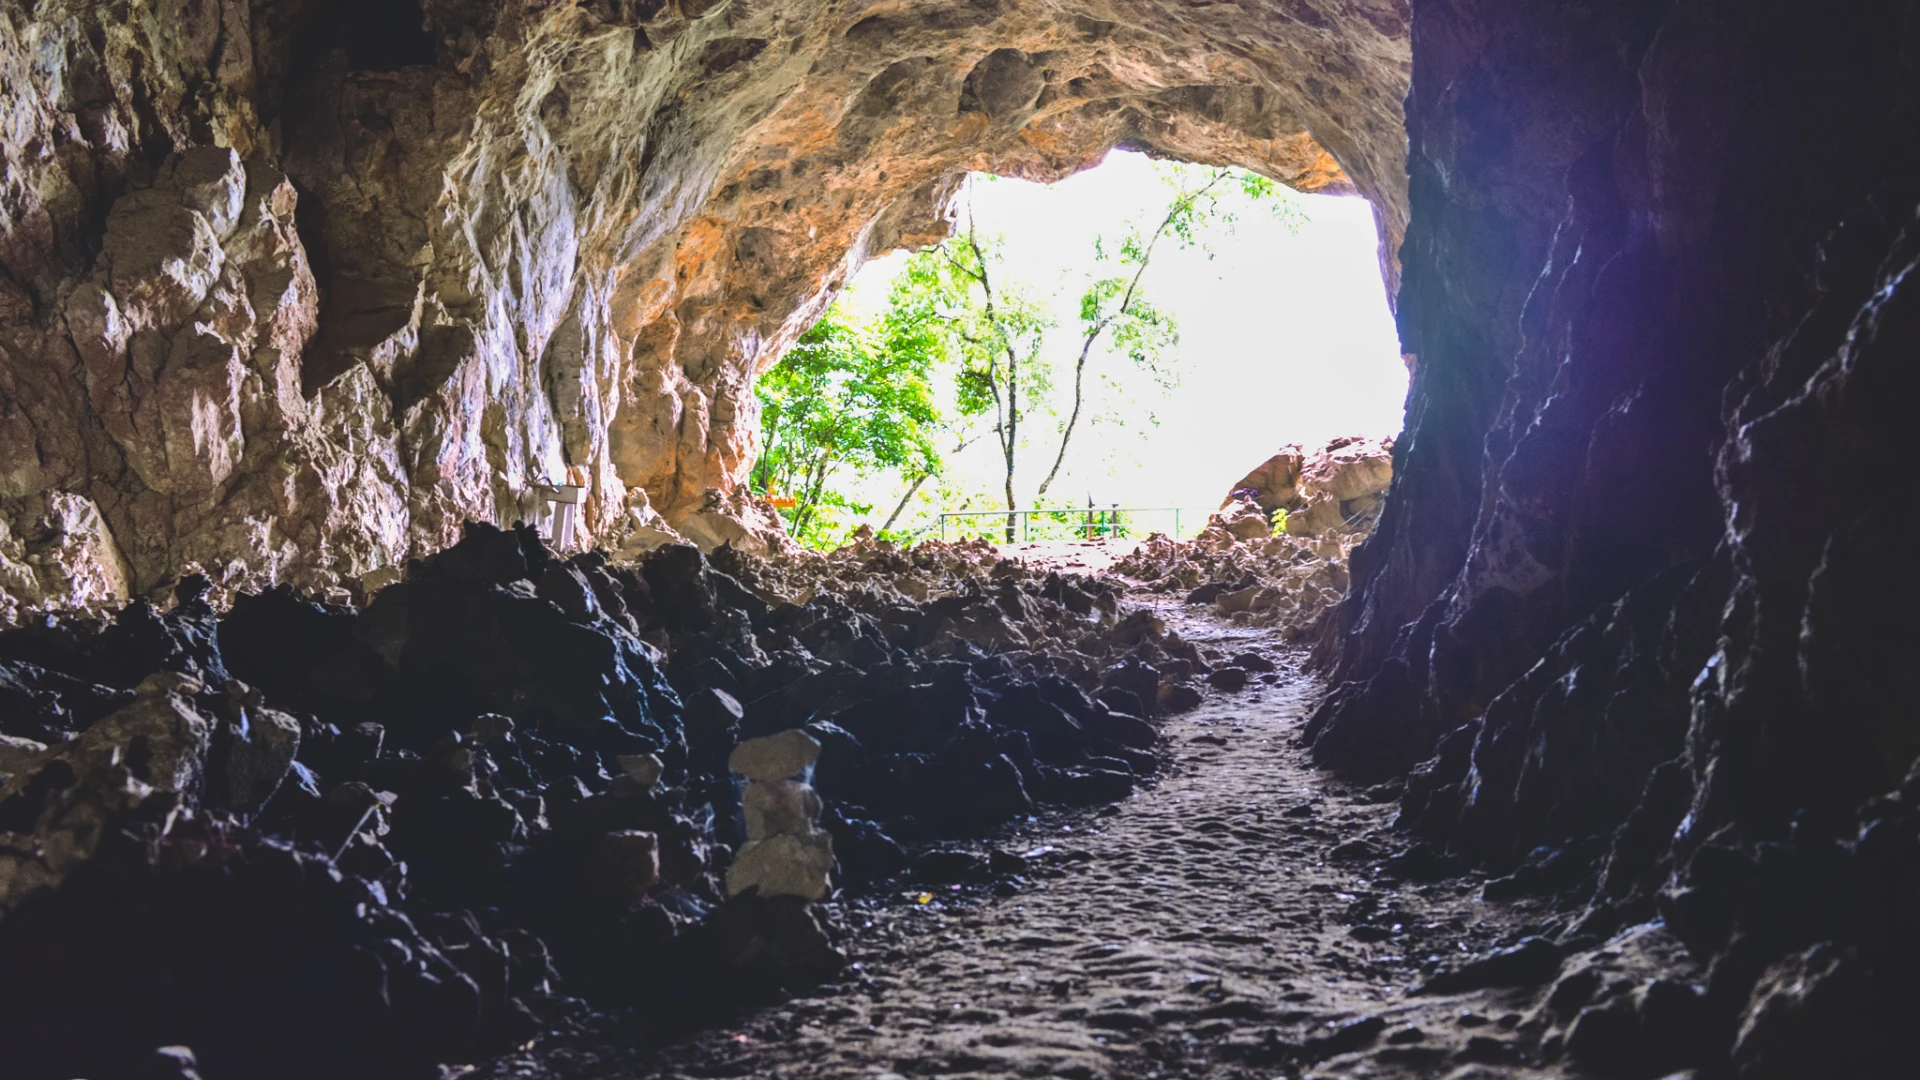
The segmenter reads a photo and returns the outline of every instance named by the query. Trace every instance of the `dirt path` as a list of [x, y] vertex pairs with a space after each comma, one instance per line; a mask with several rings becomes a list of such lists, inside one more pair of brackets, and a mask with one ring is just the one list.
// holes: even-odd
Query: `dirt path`
[[1061, 816], [997, 838], [999, 850], [1025, 854], [1032, 870], [1009, 896], [936, 887], [933, 901], [918, 904], [920, 888], [854, 906], [847, 914], [855, 930], [849, 981], [662, 1050], [552, 1048], [497, 1067], [493, 1075], [648, 1078], [1194, 1077], [1538, 1075], [1538, 1070], [1502, 1067], [1532, 1056], [1536, 1025], [1522, 1015], [1537, 990], [1409, 997], [1428, 971], [1527, 934], [1528, 911], [1480, 901], [1478, 879], [1396, 883], [1381, 864], [1404, 843], [1385, 833], [1394, 809], [1313, 770], [1293, 743], [1317, 687], [1264, 633], [1168, 610], [1182, 632], [1204, 649], [1269, 651], [1282, 669], [1241, 693], [1212, 695], [1200, 708], [1165, 724], [1176, 762], [1159, 784], [1097, 814]]

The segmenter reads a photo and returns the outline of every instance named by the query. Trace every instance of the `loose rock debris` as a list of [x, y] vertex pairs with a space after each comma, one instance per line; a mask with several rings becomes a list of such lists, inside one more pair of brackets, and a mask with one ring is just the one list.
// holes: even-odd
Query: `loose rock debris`
[[[271, 589], [216, 611], [199, 580], [182, 581], [169, 611], [136, 602], [109, 620], [51, 618], [0, 634], [0, 972], [0, 1034], [20, 1075], [422, 1075], [458, 1063], [498, 1076], [866, 1075], [1252, 1076], [1355, 1065], [1422, 1076], [1439, 1067], [1693, 1061], [1700, 1045], [1681, 1030], [1700, 1002], [1671, 940], [1642, 926], [1615, 944], [1568, 939], [1572, 918], [1530, 901], [1491, 907], [1461, 863], [1390, 830], [1392, 792], [1346, 786], [1309, 770], [1293, 743], [1318, 687], [1271, 633], [1170, 598], [1123, 603], [1120, 578], [1066, 576], [971, 543], [899, 549], [866, 539], [830, 556], [762, 558], [668, 546], [633, 565], [555, 556], [530, 531], [471, 526], [464, 540], [354, 609]], [[1620, 1050], [1621, 1032], [1647, 1034], [1645, 1055]]]
[[[411, 1075], [445, 1061], [474, 1061], [622, 1008], [671, 1026], [834, 975], [849, 935], [843, 906], [809, 904], [831, 888], [871, 891], [912, 870], [914, 854], [1052, 809], [1123, 800], [1160, 770], [1163, 750], [1154, 723], [1197, 702], [1216, 665], [1150, 610], [1122, 610], [1117, 584], [1030, 569], [976, 545], [859, 545], [839, 555], [766, 561], [669, 545], [634, 565], [556, 556], [530, 531], [471, 526], [461, 544], [421, 562], [355, 609], [273, 588], [216, 611], [200, 578], [182, 581], [168, 610], [137, 601], [109, 619], [45, 617], [0, 637], [0, 1036], [21, 1076], [116, 1075], [147, 1067], [159, 1047], [189, 1047], [212, 1073]], [[1011, 881], [1028, 864], [1004, 853], [971, 880]]]
[[1369, 792], [1314, 771], [1294, 743], [1319, 690], [1297, 653], [1273, 650], [1270, 632], [1233, 625], [1169, 599], [1156, 610], [1203, 654], [1262, 656], [1283, 676], [1279, 684], [1210, 696], [1196, 709], [1161, 722], [1172, 755], [1157, 784], [1105, 809], [1054, 812], [921, 855], [896, 889], [843, 899], [849, 962], [829, 983], [678, 1042], [630, 1025], [508, 1056], [479, 1070], [489, 1080], [751, 1077], [1179, 1078], [1572, 1076], [1601, 1063], [1625, 1076], [1695, 1065], [1704, 1055], [1679, 1032], [1702, 1000], [1695, 983], [1704, 978], [1660, 926], [1639, 926], [1610, 940], [1569, 945], [1571, 914], [1534, 899], [1499, 905], [1481, 899], [1485, 877], [1436, 860], [1391, 827], [1394, 810]]
[[[1304, 641], [1324, 613], [1347, 595], [1351, 551], [1370, 533], [1382, 507], [1392, 474], [1391, 441], [1342, 437], [1311, 453], [1290, 445], [1242, 479], [1197, 537], [1185, 543], [1157, 533], [1113, 564], [1112, 569], [1155, 592], [1184, 594], [1187, 604], [1207, 606], [1238, 625], [1275, 628], [1289, 641]], [[1238, 689], [1239, 676], [1214, 672], [1213, 683], [1222, 689]]]

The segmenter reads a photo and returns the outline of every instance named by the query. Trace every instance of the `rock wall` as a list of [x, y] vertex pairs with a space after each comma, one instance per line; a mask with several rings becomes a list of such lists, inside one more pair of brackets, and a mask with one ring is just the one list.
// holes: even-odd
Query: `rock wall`
[[192, 562], [217, 578], [346, 584], [447, 544], [465, 517], [506, 521], [532, 512], [537, 481], [583, 483], [588, 534], [607, 543], [669, 525], [708, 545], [770, 526], [736, 480], [754, 453], [751, 382], [869, 254], [938, 236], [952, 178], [970, 167], [1043, 179], [1088, 166], [1113, 145], [1249, 166], [1305, 190], [1357, 191], [1375, 202], [1414, 383], [1379, 530], [1353, 556], [1353, 594], [1324, 627], [1319, 659], [1343, 682], [1311, 727], [1319, 759], [1369, 779], [1407, 774], [1404, 823], [1537, 887], [1584, 897], [1595, 929], [1658, 911], [1715, 970], [1715, 1014], [1752, 1047], [1796, 1013], [1744, 995], [1818, 984], [1888, 1002], [1912, 991], [1920, 945], [1895, 914], [1920, 901], [1912, 869], [1916, 752], [1914, 485], [1900, 480], [1902, 409], [1914, 398], [1920, 187], [1920, 16], [1895, 0], [1816, 8], [1783, 0], [1415, 0], [1165, 2], [630, 0], [160, 0], [144, 4], [0, 0], [0, 617], [152, 591]]
[[1359, 191], [1379, 206], [1386, 275], [1407, 217], [1400, 105], [1409, 75], [1405, 0], [1184, 3], [812, 0], [169, 0], [148, 4], [0, 1], [5, 156], [0, 216], [0, 617], [34, 604], [81, 605], [154, 590], [192, 563], [219, 580], [271, 579], [328, 588], [444, 547], [466, 517], [504, 522], [534, 513], [542, 481], [585, 484], [587, 533], [610, 544], [669, 525], [706, 544], [760, 541], [776, 525], [737, 485], [755, 450], [754, 380], [869, 255], [940, 236], [953, 179], [970, 168], [1045, 180], [1089, 166], [1114, 146], [1252, 168], [1306, 191]]
[[1354, 591], [1321, 642], [1320, 660], [1345, 682], [1312, 723], [1318, 759], [1371, 779], [1412, 771], [1402, 821], [1459, 851], [1514, 869], [1516, 887], [1588, 899], [1591, 930], [1659, 913], [1712, 968], [1715, 1021], [1745, 1075], [1804, 1075], [1821, 1052], [1850, 1061], [1844, 1039], [1797, 1063], [1767, 1054], [1824, 1007], [1850, 1011], [1871, 1027], [1887, 1001], [1912, 1000], [1916, 940], [1899, 925], [1916, 900], [1912, 765], [1920, 747], [1920, 688], [1913, 679], [1916, 486], [1900, 478], [1920, 333], [1920, 231], [1919, 18], [1910, 2], [1818, 8], [1778, 1], [1657, 0], [1613, 5], [1463, 0], [1413, 4], [1414, 80], [1409, 100], [1411, 210], [1398, 315], [1415, 374], [1383, 522], [1353, 560]]
[[1306, 536], [1370, 532], [1383, 506], [1392, 479], [1392, 440], [1350, 436], [1333, 439], [1310, 454], [1297, 444], [1287, 446], [1238, 481], [1222, 504], [1223, 511], [1243, 496], [1269, 518], [1275, 511], [1286, 510], [1286, 532]]

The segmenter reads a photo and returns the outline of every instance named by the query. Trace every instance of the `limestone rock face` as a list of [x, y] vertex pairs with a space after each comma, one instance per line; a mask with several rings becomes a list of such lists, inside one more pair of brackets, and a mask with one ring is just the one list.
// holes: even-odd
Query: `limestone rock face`
[[1409, 76], [1405, 0], [1303, 0], [1289, 5], [941, 0], [926, 3], [730, 0], [468, 0], [115, 5], [70, 0], [8, 9], [0, 24], [0, 113], [7, 117], [0, 210], [0, 616], [33, 606], [89, 606], [152, 590], [193, 563], [220, 583], [271, 579], [324, 588], [390, 569], [453, 542], [464, 518], [505, 524], [540, 510], [536, 484], [584, 485], [580, 541], [645, 548], [682, 539], [765, 552], [781, 546], [776, 518], [740, 486], [756, 450], [753, 382], [869, 256], [943, 235], [942, 206], [965, 169], [1050, 180], [1089, 166], [1115, 145], [1253, 169], [1303, 190], [1362, 193], [1380, 209], [1383, 270], [1392, 283], [1407, 213], [1401, 104]]
[[[1236, 483], [1221, 511], [1225, 516], [1237, 501], [1249, 502], [1267, 514], [1283, 509], [1288, 511], [1286, 532], [1300, 536], [1365, 534], [1373, 525], [1385, 500], [1393, 476], [1393, 440], [1343, 436], [1309, 453], [1297, 444], [1287, 446]], [[1237, 536], [1247, 539], [1266, 534], [1231, 530]]]
[[1306, 730], [1317, 759], [1362, 779], [1407, 775], [1401, 824], [1458, 852], [1511, 871], [1516, 887], [1580, 898], [1583, 935], [1660, 917], [1714, 973], [1713, 1006], [1743, 1020], [1741, 1076], [1860, 1071], [1849, 1059], [1897, 1060], [1898, 1026], [1877, 1002], [1912, 993], [1920, 946], [1904, 918], [1920, 894], [1912, 875], [1920, 755], [1919, 578], [1910, 554], [1920, 525], [1920, 488], [1888, 471], [1910, 444], [1920, 345], [1920, 90], [1911, 4], [1867, 4], [1822, 11], [1781, 0], [1628, 4], [1416, 0], [1414, 82], [1408, 100], [1412, 212], [1397, 316], [1414, 375], [1389, 498], [1376, 532], [1352, 556], [1353, 585], [1317, 654], [1338, 685]]

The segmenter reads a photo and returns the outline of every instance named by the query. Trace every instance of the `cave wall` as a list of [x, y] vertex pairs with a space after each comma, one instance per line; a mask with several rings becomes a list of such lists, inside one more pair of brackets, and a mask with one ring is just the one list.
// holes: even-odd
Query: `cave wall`
[[[1324, 630], [1317, 659], [1341, 683], [1310, 724], [1316, 758], [1364, 779], [1408, 775], [1401, 824], [1513, 875], [1513, 886], [1585, 900], [1590, 931], [1660, 914], [1710, 968], [1717, 1023], [1748, 1047], [1765, 1017], [1835, 1009], [1872, 1028], [1914, 995], [1915, 934], [1901, 926], [1920, 898], [1912, 817], [1920, 726], [1913, 548], [1918, 487], [1904, 475], [1905, 417], [1915, 399], [1920, 328], [1920, 9], [1910, 2], [1815, 6], [1773, 1], [1659, 0], [1617, 4], [1459, 0], [1413, 4], [1414, 78], [1408, 103], [1410, 206], [1398, 316], [1415, 375], [1384, 520], [1354, 560], [1355, 589]], [[1844, 1074], [1866, 1037], [1813, 1070]], [[1764, 990], [1789, 986], [1795, 1003], [1767, 1012]]]
[[1401, 104], [1409, 74], [1405, 0], [1184, 3], [812, 0], [161, 0], [149, 4], [0, 0], [0, 91], [6, 126], [0, 226], [0, 616], [146, 593], [192, 564], [225, 583], [267, 579], [348, 588], [452, 541], [463, 518], [509, 522], [537, 509], [536, 482], [585, 483], [588, 534], [609, 545], [668, 525], [703, 543], [765, 543], [778, 523], [738, 485], [755, 452], [754, 378], [820, 311], [867, 256], [944, 235], [943, 203], [968, 168], [1046, 180], [1092, 165], [1114, 145], [1257, 170], [1303, 190], [1363, 193], [1380, 208], [1383, 271], [1391, 281], [1406, 215]]
[[[587, 485], [590, 536], [610, 544], [662, 524], [703, 541], [763, 542], [771, 521], [737, 484], [754, 451], [752, 382], [868, 255], [940, 236], [942, 203], [967, 168], [1046, 180], [1090, 165], [1114, 145], [1253, 168], [1304, 190], [1358, 192], [1374, 202], [1413, 379], [1389, 502], [1317, 653], [1338, 685], [1309, 730], [1318, 759], [1367, 780], [1407, 776], [1402, 823], [1439, 844], [1588, 897], [1595, 927], [1660, 912], [1716, 970], [1724, 1004], [1783, 957], [1836, 940], [1885, 981], [1920, 948], [1895, 917], [1919, 899], [1911, 830], [1872, 832], [1919, 800], [1914, 567], [1915, 485], [1904, 478], [1902, 413], [1914, 398], [1920, 187], [1920, 20], [1911, 1], [1815, 6], [1772, 0], [1336, 0], [1161, 2], [998, 0], [347, 0], [0, 1], [0, 617], [145, 593], [193, 563], [221, 579], [348, 585], [450, 542], [464, 517], [506, 521], [531, 511], [530, 483], [568, 477]], [[1781, 881], [1831, 884], [1817, 899]]]

